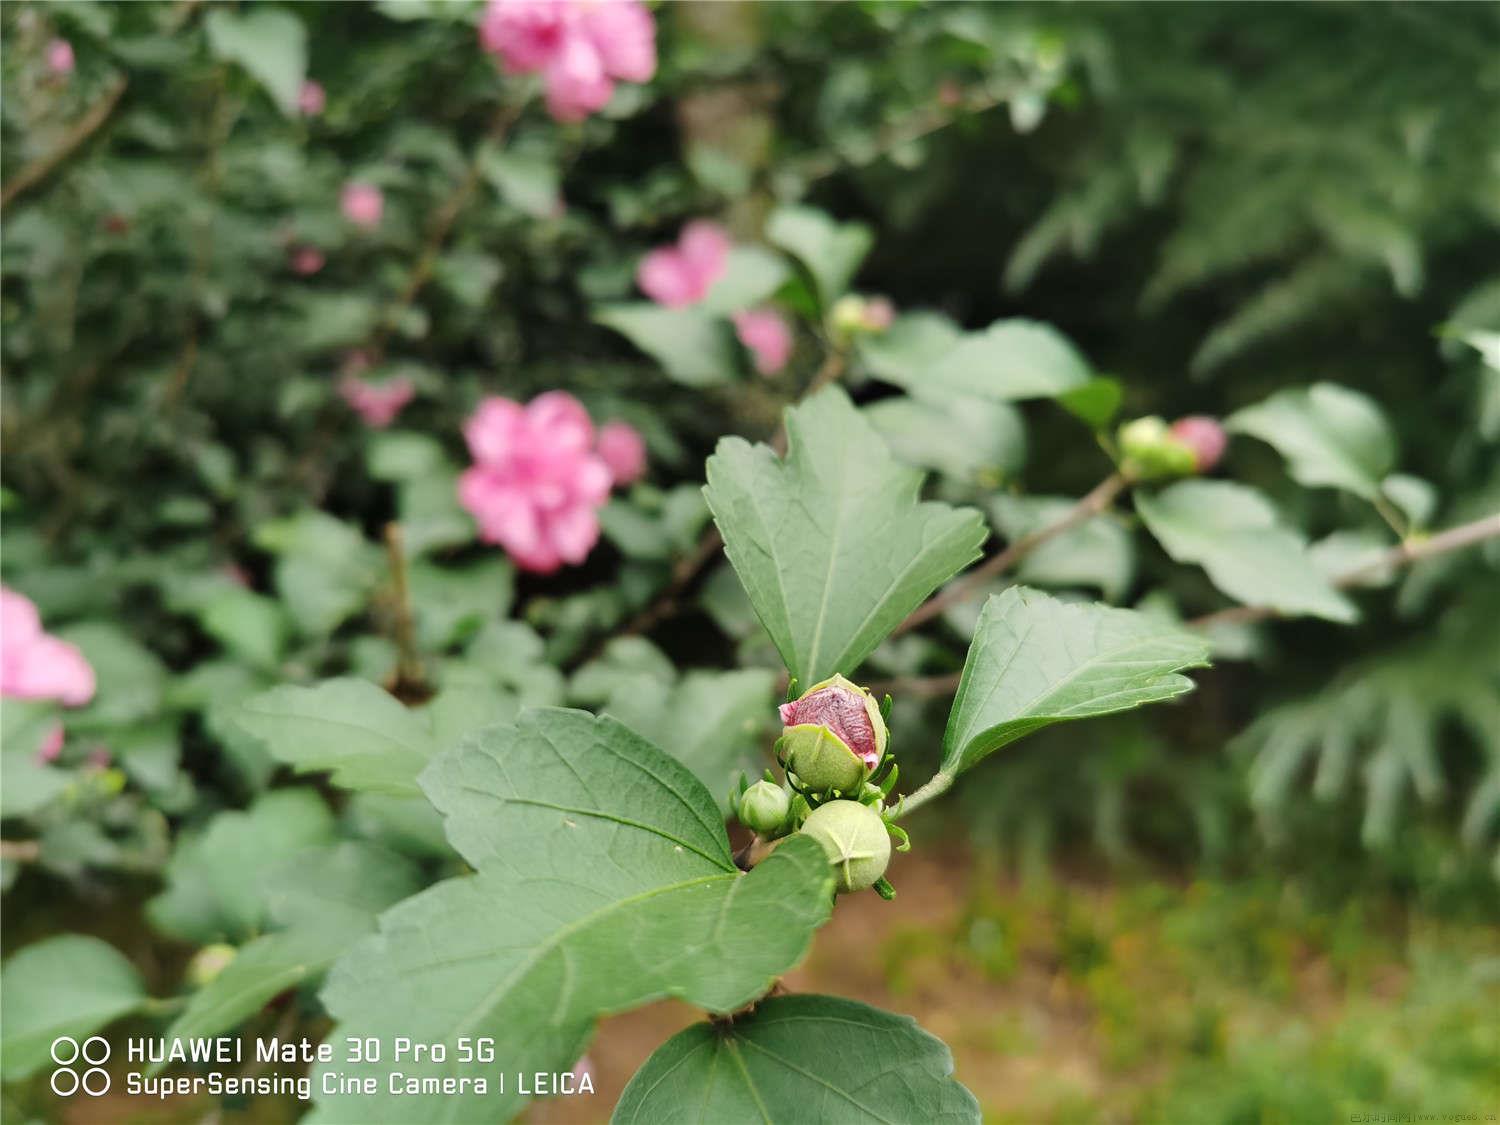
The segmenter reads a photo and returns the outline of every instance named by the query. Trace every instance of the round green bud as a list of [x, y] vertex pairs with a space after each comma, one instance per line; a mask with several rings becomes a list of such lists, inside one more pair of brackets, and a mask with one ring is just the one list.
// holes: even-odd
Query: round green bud
[[771, 781], [761, 780], [747, 788], [740, 798], [736, 812], [741, 824], [764, 836], [774, 836], [780, 833], [785, 826], [791, 806], [791, 794], [785, 789]]
[[1174, 434], [1166, 422], [1158, 416], [1148, 416], [1133, 420], [1120, 428], [1118, 436], [1123, 468], [1134, 477], [1145, 480], [1193, 475], [1197, 469], [1197, 460], [1192, 448]]
[[890, 837], [880, 812], [854, 801], [834, 800], [814, 809], [800, 831], [817, 839], [837, 872], [837, 886], [840, 893], [871, 887], [885, 874], [891, 852]]
[[807, 789], [817, 792], [836, 790], [847, 793], [857, 790], [867, 774], [867, 767], [862, 759], [827, 726], [819, 724], [803, 724], [785, 728], [783, 734], [783, 750], [790, 769]]
[[195, 987], [202, 988], [213, 982], [236, 957], [237, 952], [235, 947], [226, 943], [214, 943], [200, 949], [189, 962], [185, 974], [189, 983]]

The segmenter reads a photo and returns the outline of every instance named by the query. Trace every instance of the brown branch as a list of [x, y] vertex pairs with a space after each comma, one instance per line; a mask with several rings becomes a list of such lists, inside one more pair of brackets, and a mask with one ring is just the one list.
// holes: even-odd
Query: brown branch
[[1004, 549], [940, 591], [907, 617], [893, 632], [892, 636], [899, 636], [940, 614], [953, 605], [962, 603], [977, 594], [989, 581], [1012, 568], [1040, 546], [1107, 510], [1131, 481], [1121, 473], [1117, 472], [1108, 476], [1053, 523], [1014, 540]]
[[392, 694], [403, 700], [422, 697], [427, 693], [422, 667], [415, 640], [415, 633], [408, 578], [408, 569], [403, 536], [399, 523], [393, 521], [385, 525], [384, 539], [392, 574], [393, 599], [392, 628], [398, 652], [397, 665], [394, 682], [389, 689]]
[[24, 840], [20, 841], [4, 840], [0, 842], [0, 859], [22, 863], [34, 862], [39, 859], [41, 851], [40, 842], [36, 840]]
[[[1500, 536], [1500, 512], [1423, 539], [1416, 539], [1381, 552], [1377, 557], [1337, 576], [1332, 583], [1339, 589], [1349, 588], [1389, 570], [1462, 549]], [[869, 689], [878, 695], [886, 693], [922, 697], [947, 696], [957, 690], [962, 673], [923, 677], [902, 677], [868, 683]], [[1200, 629], [1220, 624], [1256, 622], [1278, 617], [1277, 610], [1262, 606], [1236, 606], [1195, 618], [1186, 623], [1190, 628]]]
[[16, 199], [43, 181], [63, 163], [108, 121], [119, 104], [128, 85], [127, 79], [122, 75], [116, 79], [110, 87], [63, 136], [57, 145], [24, 167], [0, 188], [0, 211], [8, 206]]
[[[1413, 538], [1380, 553], [1374, 558], [1335, 577], [1332, 583], [1336, 588], [1345, 589], [1359, 585], [1386, 572], [1471, 546], [1500, 536], [1500, 512], [1424, 538]], [[1266, 606], [1234, 606], [1191, 619], [1186, 624], [1191, 628], [1202, 629], [1225, 624], [1247, 624], [1280, 617], [1279, 610]]]

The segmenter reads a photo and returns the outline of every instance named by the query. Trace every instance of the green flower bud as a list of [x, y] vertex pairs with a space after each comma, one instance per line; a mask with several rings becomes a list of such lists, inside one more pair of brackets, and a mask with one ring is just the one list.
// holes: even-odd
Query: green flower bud
[[201, 948], [190, 960], [186, 969], [186, 978], [193, 987], [202, 988], [213, 982], [236, 957], [237, 951], [235, 947], [226, 943], [216, 943]]
[[888, 865], [891, 851], [890, 837], [880, 813], [855, 801], [835, 800], [822, 805], [811, 813], [801, 830], [819, 841], [837, 872], [839, 892], [845, 892], [869, 888], [882, 878]]
[[1164, 420], [1156, 415], [1136, 419], [1122, 426], [1117, 434], [1122, 458], [1122, 468], [1137, 479], [1148, 480], [1193, 475], [1197, 470], [1197, 459], [1192, 447], [1178, 438]]
[[747, 788], [740, 798], [736, 812], [741, 824], [764, 836], [779, 835], [786, 825], [791, 806], [791, 794], [779, 785], [769, 781], [761, 780]]
[[838, 791], [847, 793], [858, 789], [867, 774], [866, 764], [826, 725], [804, 724], [785, 728], [783, 735], [783, 750], [789, 768], [805, 788], [817, 792]]

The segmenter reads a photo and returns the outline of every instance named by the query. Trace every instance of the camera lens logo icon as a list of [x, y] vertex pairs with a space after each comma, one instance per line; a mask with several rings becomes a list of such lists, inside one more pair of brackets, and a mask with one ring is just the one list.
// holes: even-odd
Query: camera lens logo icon
[[62, 1036], [54, 1040], [51, 1046], [51, 1058], [58, 1067], [51, 1076], [50, 1085], [54, 1093], [60, 1097], [69, 1097], [81, 1090], [87, 1096], [100, 1097], [110, 1089], [111, 1076], [101, 1065], [109, 1059], [111, 1050], [108, 1041], [97, 1035], [88, 1038], [81, 1043], [72, 1037]]

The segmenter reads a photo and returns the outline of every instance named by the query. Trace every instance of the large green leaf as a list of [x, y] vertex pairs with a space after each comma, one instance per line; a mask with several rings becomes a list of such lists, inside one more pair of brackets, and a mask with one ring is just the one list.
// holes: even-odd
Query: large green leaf
[[947, 1047], [911, 1020], [850, 1000], [818, 995], [795, 995], [772, 998], [729, 1026], [699, 1023], [671, 1038], [652, 1054], [626, 1087], [612, 1118], [613, 1125], [777, 1125], [812, 1122], [828, 1125], [979, 1122], [980, 1109], [972, 1094], [953, 1078], [953, 1059]]
[[729, 254], [724, 274], [714, 283], [701, 305], [706, 311], [727, 315], [749, 308], [769, 298], [784, 282], [789, 272], [786, 262], [778, 255], [761, 247], [744, 246], [734, 248]]
[[788, 205], [776, 209], [766, 221], [766, 236], [771, 242], [798, 258], [813, 277], [821, 303], [825, 309], [844, 293], [873, 244], [874, 236], [870, 228], [858, 223], [838, 223], [823, 212], [802, 205]]
[[726, 553], [791, 673], [806, 685], [836, 673], [850, 673], [929, 593], [977, 557], [987, 532], [977, 511], [917, 500], [922, 474], [899, 464], [840, 388], [828, 388], [787, 413], [788, 457], [780, 461], [769, 447], [734, 437], [723, 439], [708, 463], [706, 496], [726, 544]]
[[965, 333], [953, 339], [948, 347], [940, 348], [942, 332], [929, 325], [921, 335], [922, 346], [911, 346], [906, 362], [884, 354], [873, 369], [879, 378], [927, 396], [964, 395], [1003, 402], [1056, 397], [1087, 385], [1093, 374], [1088, 362], [1067, 339], [1049, 325], [1022, 319], [998, 320], [982, 331]]
[[334, 783], [344, 788], [412, 795], [417, 794], [416, 778], [436, 751], [436, 744], [425, 720], [371, 682], [342, 677], [310, 688], [286, 685], [261, 693], [241, 703], [233, 717], [238, 727], [261, 740], [272, 756], [303, 773], [332, 770]]
[[315, 509], [306, 509], [294, 515], [259, 525], [253, 533], [256, 545], [277, 555], [274, 583], [294, 622], [302, 633], [315, 636], [328, 633], [367, 602], [384, 569], [382, 553], [357, 528]]
[[[731, 1012], [758, 995], [800, 959], [831, 908], [831, 873], [821, 849], [811, 839], [790, 839], [748, 874], [737, 871], [714, 799], [686, 768], [613, 719], [567, 710], [545, 709], [523, 713], [517, 724], [484, 730], [434, 761], [421, 782], [444, 816], [450, 841], [479, 874], [445, 881], [385, 912], [377, 932], [339, 959], [322, 996], [339, 1023], [329, 1038], [396, 1036], [453, 1044], [464, 1036], [491, 1036], [506, 1073], [566, 1070], [582, 1051], [596, 1017], [665, 996], [677, 996], [716, 1012]], [[391, 1096], [324, 1098], [316, 1120], [344, 1122], [497, 1121], [518, 1111], [524, 1097], [511, 1085], [439, 1099]], [[410, 1077], [474, 1074], [474, 1067], [450, 1060], [401, 1067]], [[385, 1090], [389, 1062], [369, 1069], [338, 1065], [344, 1073], [375, 1074]]]
[[1256, 405], [1238, 411], [1227, 420], [1227, 429], [1254, 436], [1276, 448], [1286, 458], [1291, 475], [1303, 485], [1337, 487], [1372, 501], [1378, 495], [1380, 483], [1396, 462], [1396, 437], [1377, 403], [1363, 394], [1335, 384], [1318, 383], [1311, 386], [1285, 389]]
[[290, 117], [296, 115], [298, 96], [305, 78], [307, 63], [307, 35], [301, 20], [289, 11], [273, 7], [257, 7], [242, 14], [223, 9], [214, 9], [205, 16], [205, 28], [211, 50], [216, 57], [239, 64], [263, 86], [283, 113]]
[[116, 1019], [137, 1009], [147, 997], [139, 973], [121, 953], [96, 937], [63, 934], [28, 946], [6, 961], [0, 980], [0, 1069], [7, 1081], [22, 1079], [49, 1063], [52, 1043], [60, 1035], [82, 1040]]
[[1358, 610], [1320, 573], [1301, 536], [1280, 522], [1273, 506], [1258, 491], [1229, 481], [1185, 480], [1155, 493], [1136, 491], [1136, 509], [1162, 547], [1177, 561], [1202, 565], [1218, 589], [1244, 604], [1269, 606], [1287, 615], [1309, 614], [1340, 622], [1355, 621]]
[[882, 399], [864, 408], [864, 414], [883, 435], [895, 456], [911, 465], [941, 472], [960, 481], [992, 487], [1021, 469], [1026, 457], [1026, 434], [1019, 411], [1013, 405], [964, 396], [944, 396], [932, 400], [900, 395]]
[[595, 310], [594, 320], [621, 333], [640, 349], [655, 358], [669, 378], [688, 386], [699, 387], [731, 381], [737, 377], [739, 364], [728, 323], [700, 307], [673, 309], [646, 303], [628, 303], [602, 307]]
[[1014, 587], [988, 600], [979, 619], [944, 736], [942, 773], [954, 777], [1000, 747], [1051, 723], [1102, 715], [1168, 699], [1191, 690], [1194, 684], [1179, 670], [1208, 664], [1208, 646], [1206, 640], [1143, 613], [1093, 604], [1068, 603], [1024, 587]]

